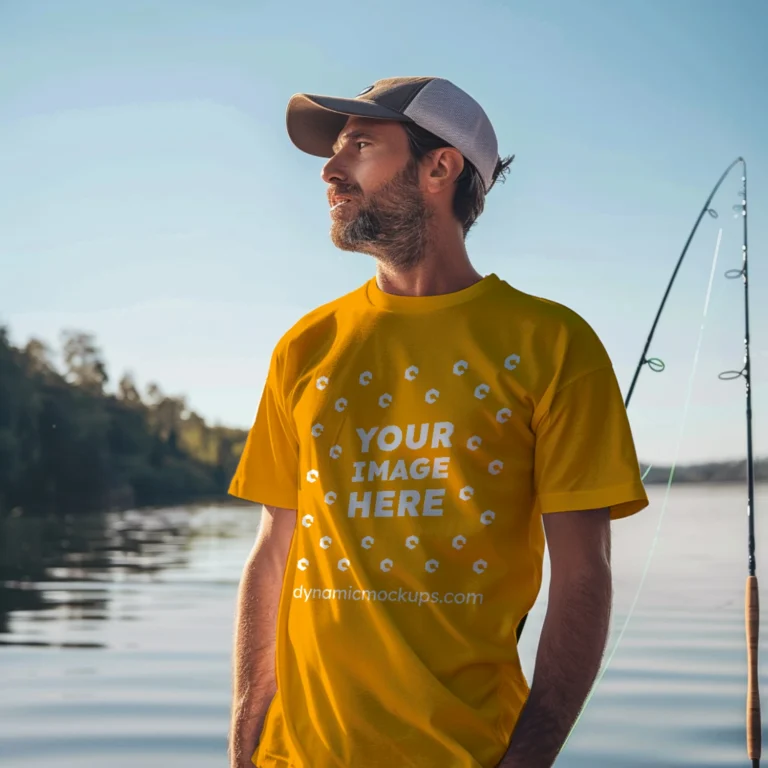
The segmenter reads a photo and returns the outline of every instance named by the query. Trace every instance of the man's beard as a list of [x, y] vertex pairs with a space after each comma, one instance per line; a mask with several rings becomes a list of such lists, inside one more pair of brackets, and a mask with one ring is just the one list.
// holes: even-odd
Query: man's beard
[[427, 242], [430, 214], [418, 184], [418, 165], [411, 159], [407, 166], [379, 189], [369, 195], [363, 196], [358, 189], [348, 189], [353, 201], [344, 205], [357, 205], [353, 218], [345, 219], [343, 208], [333, 220], [330, 235], [333, 243], [342, 250], [369, 254], [391, 268], [407, 270], [416, 266], [424, 257]]

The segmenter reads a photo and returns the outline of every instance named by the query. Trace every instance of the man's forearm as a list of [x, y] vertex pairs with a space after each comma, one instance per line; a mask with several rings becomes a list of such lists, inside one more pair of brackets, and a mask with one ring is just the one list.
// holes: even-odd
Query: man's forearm
[[608, 565], [596, 565], [578, 573], [551, 583], [548, 606], [543, 626], [529, 695], [511, 739], [509, 748], [498, 768], [551, 768], [590, 691], [600, 667], [609, 629], [612, 598], [611, 572]]
[[261, 732], [267, 711], [276, 692], [276, 680], [274, 663], [277, 616], [280, 597], [282, 564], [274, 561], [273, 552], [263, 547], [260, 551], [258, 543], [244, 570], [238, 596], [234, 649], [232, 717], [229, 744], [230, 764], [232, 768], [240, 768], [251, 765], [250, 759]]

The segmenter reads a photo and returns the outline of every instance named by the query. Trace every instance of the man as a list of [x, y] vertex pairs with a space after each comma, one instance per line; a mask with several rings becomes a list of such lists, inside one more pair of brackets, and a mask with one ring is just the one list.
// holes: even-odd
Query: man
[[[236, 630], [231, 765], [265, 768], [546, 768], [552, 765], [594, 681], [605, 647], [611, 607], [610, 521], [633, 514], [648, 504], [621, 394], [607, 353], [588, 323], [562, 305], [520, 292], [495, 275], [476, 272], [465, 249], [465, 236], [483, 209], [485, 196], [513, 160], [499, 158], [495, 132], [482, 108], [466, 92], [440, 78], [394, 78], [377, 82], [352, 99], [297, 94], [288, 104], [287, 131], [299, 150], [329, 158], [321, 173], [328, 186], [332, 240], [340, 249], [368, 254], [376, 259], [376, 276], [359, 288], [309, 313], [284, 335], [274, 350], [266, 386], [229, 493], [264, 505], [260, 533], [242, 576]], [[521, 670], [515, 634], [540, 589], [545, 535], [552, 565], [548, 606], [530, 688]]]

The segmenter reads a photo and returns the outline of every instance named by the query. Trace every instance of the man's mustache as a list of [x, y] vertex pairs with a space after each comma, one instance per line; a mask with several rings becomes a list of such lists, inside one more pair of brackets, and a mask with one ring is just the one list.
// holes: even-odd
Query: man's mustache
[[355, 186], [349, 185], [339, 185], [328, 189], [327, 196], [329, 200], [335, 197], [350, 197], [350, 198], [362, 196], [361, 190]]

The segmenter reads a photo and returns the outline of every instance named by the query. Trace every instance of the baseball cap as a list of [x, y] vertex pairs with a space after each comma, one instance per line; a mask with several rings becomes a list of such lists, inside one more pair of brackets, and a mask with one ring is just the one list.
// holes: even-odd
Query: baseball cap
[[296, 94], [289, 100], [286, 119], [289, 137], [299, 149], [311, 155], [332, 158], [334, 145], [349, 116], [413, 123], [439, 137], [458, 150], [479, 172], [487, 192], [490, 188], [499, 158], [497, 138], [491, 122], [482, 108], [470, 95], [446, 79], [434, 77], [395, 77], [376, 81], [352, 98], [337, 97], [309, 94]]

